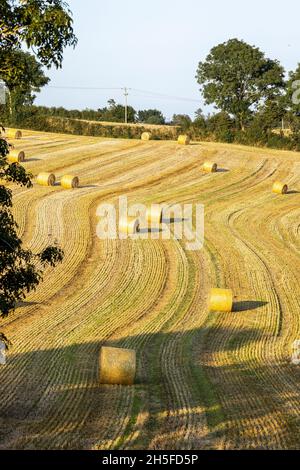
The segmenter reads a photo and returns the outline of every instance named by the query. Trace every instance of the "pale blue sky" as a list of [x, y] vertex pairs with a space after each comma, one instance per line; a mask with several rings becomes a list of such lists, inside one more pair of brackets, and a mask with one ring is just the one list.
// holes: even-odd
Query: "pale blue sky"
[[[46, 72], [51, 79], [51, 86], [108, 87], [129, 87], [179, 97], [189, 98], [200, 102], [174, 100], [148, 95], [132, 90], [129, 97], [129, 103], [137, 109], [158, 107], [168, 119], [175, 113], [184, 113], [192, 115], [199, 106], [204, 108], [195, 75], [198, 62], [206, 57], [211, 47], [234, 37], [242, 39], [261, 48], [269, 57], [278, 59], [287, 70], [293, 70], [300, 61], [300, 5], [299, 0], [253, 0], [245, 2], [238, 0], [147, 0], [68, 0], [74, 19], [74, 28], [79, 41], [75, 50], [69, 49], [65, 51], [62, 70], [52, 69]], [[106, 105], [107, 100], [111, 97], [123, 103], [122, 91], [114, 90], [70, 90], [46, 87], [37, 98], [37, 104], [82, 109], [88, 107], [95, 109]]]

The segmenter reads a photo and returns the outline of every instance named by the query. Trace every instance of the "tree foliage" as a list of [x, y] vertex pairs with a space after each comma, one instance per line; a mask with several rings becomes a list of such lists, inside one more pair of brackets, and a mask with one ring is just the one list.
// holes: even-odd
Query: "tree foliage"
[[172, 125], [180, 126], [184, 132], [185, 131], [188, 130], [192, 123], [191, 117], [185, 114], [174, 114], [172, 118]]
[[1, 0], [0, 7], [0, 48], [1, 52], [0, 59], [0, 74], [4, 69], [8, 72], [14, 73], [14, 68], [11, 68], [11, 56], [10, 51], [13, 49], [20, 49], [23, 42], [30, 48], [34, 49], [38, 58], [42, 64], [48, 67], [54, 64], [57, 67], [61, 67], [63, 58], [63, 51], [66, 46], [76, 46], [77, 39], [73, 31], [73, 20], [67, 3], [61, 0]]
[[[99, 120], [111, 122], [124, 122], [125, 114], [125, 108], [122, 104], [118, 104], [111, 98], [108, 102], [108, 107], [100, 108], [99, 107], [98, 112]], [[129, 123], [135, 123], [136, 110], [131, 106], [127, 106], [127, 119]]]
[[286, 97], [285, 104], [288, 110], [292, 112], [295, 115], [300, 116], [300, 63], [296, 69], [296, 70], [289, 73], [289, 78], [287, 82], [286, 91]]
[[273, 99], [280, 95], [285, 86], [284, 77], [284, 70], [278, 61], [266, 58], [264, 53], [257, 48], [237, 39], [232, 39], [227, 42], [212, 48], [205, 61], [199, 63], [196, 77], [198, 82], [203, 88], [203, 94], [207, 104], [215, 104], [216, 108], [233, 115], [242, 130], [245, 124], [253, 112], [262, 101]]
[[165, 124], [165, 119], [162, 113], [162, 112], [157, 109], [148, 109], [146, 110], [142, 110], [138, 111], [137, 116], [137, 120], [139, 123], [152, 124], [161, 125]]
[[32, 105], [35, 98], [35, 93], [39, 92], [41, 88], [49, 82], [49, 78], [45, 76], [42, 66], [32, 54], [18, 50], [12, 50], [11, 55], [10, 66], [14, 73], [6, 73], [6, 71], [2, 72], [2, 77], [9, 91], [7, 94], [7, 107], [2, 106], [5, 110], [7, 120], [16, 124], [22, 120], [22, 111], [24, 106]]

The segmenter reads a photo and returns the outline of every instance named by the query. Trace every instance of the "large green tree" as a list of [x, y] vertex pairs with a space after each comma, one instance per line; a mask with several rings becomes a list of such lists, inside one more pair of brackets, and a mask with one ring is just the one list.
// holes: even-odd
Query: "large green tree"
[[[73, 32], [71, 15], [67, 4], [60, 0], [1, 0], [0, 7], [0, 77], [5, 74], [6, 80], [14, 82], [21, 72], [15, 60], [16, 54], [21, 48], [22, 42], [34, 49], [37, 57], [42, 64], [49, 67], [53, 64], [57, 67], [61, 67], [64, 48], [69, 45], [75, 46], [77, 40]], [[6, 184], [0, 184], [0, 317], [6, 316], [16, 307], [17, 303], [39, 284], [44, 268], [49, 264], [53, 266], [62, 260], [63, 252], [59, 247], [47, 246], [42, 252], [35, 254], [23, 248], [22, 243], [17, 234], [17, 225], [11, 212], [12, 204], [12, 191]], [[0, 180], [4, 183], [11, 182], [29, 187], [31, 186], [31, 175], [19, 164], [9, 164], [7, 157], [9, 149], [8, 144], [5, 139], [0, 137]], [[3, 333], [0, 333], [0, 338], [8, 345], [8, 341]]]
[[236, 39], [232, 39], [224, 43], [218, 45], [211, 50], [205, 61], [199, 63], [196, 76], [197, 81], [202, 87], [206, 104], [214, 104], [216, 108], [222, 111], [227, 112], [235, 118], [238, 125], [242, 130], [252, 113], [260, 104], [266, 100], [274, 99], [281, 94], [285, 86], [284, 77], [284, 70], [278, 61], [267, 58], [264, 53], [254, 46], [252, 46], [241, 40]]

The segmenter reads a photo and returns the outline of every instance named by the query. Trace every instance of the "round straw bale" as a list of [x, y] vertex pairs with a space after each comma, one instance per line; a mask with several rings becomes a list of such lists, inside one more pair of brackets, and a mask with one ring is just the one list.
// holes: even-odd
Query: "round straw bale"
[[141, 136], [141, 140], [146, 141], [151, 140], [151, 138], [152, 136], [150, 132], [143, 132]]
[[188, 145], [190, 142], [190, 137], [186, 135], [179, 135], [178, 140], [178, 144], [184, 145]]
[[107, 384], [130, 385], [134, 384], [136, 369], [136, 354], [135, 350], [110, 347], [102, 347], [100, 351], [99, 360], [99, 375], [101, 384]]
[[217, 171], [217, 164], [209, 161], [206, 162], [205, 161], [202, 167], [203, 171], [207, 173], [212, 173]]
[[140, 223], [138, 218], [132, 217], [125, 217], [120, 219], [119, 224], [119, 232], [129, 235], [138, 233], [140, 230]]
[[79, 178], [75, 176], [71, 175], [66, 175], [62, 177], [61, 182], [61, 186], [66, 189], [71, 189], [78, 188], [79, 186]]
[[286, 194], [288, 191], [288, 186], [282, 182], [276, 181], [273, 186], [272, 191], [277, 194]]
[[6, 130], [5, 134], [7, 138], [16, 139], [21, 139], [22, 137], [22, 132], [20, 130], [12, 129], [6, 129]]
[[215, 311], [230, 312], [232, 311], [233, 303], [233, 295], [231, 290], [227, 289], [222, 289], [214, 288], [210, 290], [209, 309], [211, 311]]
[[39, 185], [46, 186], [54, 186], [55, 182], [56, 179], [54, 174], [43, 172], [44, 173], [40, 173], [37, 177], [37, 182]]
[[152, 204], [151, 206], [147, 208], [146, 215], [146, 219], [149, 224], [160, 224], [162, 221], [162, 207], [159, 205], [161, 204]]
[[11, 150], [8, 155], [8, 161], [12, 163], [24, 162], [25, 160], [25, 155], [24, 151], [15, 150]]

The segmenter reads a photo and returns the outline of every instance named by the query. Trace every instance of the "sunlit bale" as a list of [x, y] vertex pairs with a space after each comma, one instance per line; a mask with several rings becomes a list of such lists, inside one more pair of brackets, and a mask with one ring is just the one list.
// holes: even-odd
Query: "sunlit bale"
[[44, 173], [40, 173], [37, 177], [37, 184], [44, 186], [54, 186], [56, 179], [54, 174], [43, 172]]
[[11, 163], [15, 163], [24, 162], [25, 160], [25, 155], [24, 151], [20, 151], [15, 149], [10, 150], [10, 151], [8, 155], [8, 161]]
[[278, 194], [286, 194], [288, 191], [288, 186], [282, 182], [276, 181], [273, 185], [272, 192]]
[[178, 144], [183, 145], [188, 145], [190, 142], [190, 137], [186, 135], [179, 135], [178, 140]]
[[119, 220], [119, 232], [124, 234], [131, 235], [136, 234], [140, 232], [140, 222], [138, 218], [132, 217], [124, 217]]
[[141, 140], [146, 141], [152, 140], [151, 139], [152, 136], [150, 132], [143, 132], [141, 136]]
[[134, 383], [136, 371], [136, 354], [135, 350], [110, 347], [102, 347], [100, 351], [99, 360], [99, 375], [101, 384], [133, 385]]
[[66, 175], [62, 177], [61, 182], [61, 186], [66, 189], [71, 189], [78, 188], [79, 186], [79, 178], [75, 176], [71, 175]]
[[21, 139], [22, 137], [22, 132], [20, 130], [12, 129], [7, 129], [6, 128], [5, 133], [6, 138], [17, 139]]
[[231, 312], [233, 307], [233, 297], [232, 290], [226, 289], [213, 288], [210, 292], [209, 303], [209, 310], [212, 311]]
[[159, 204], [152, 204], [151, 206], [147, 208], [146, 215], [146, 221], [151, 225], [156, 225], [161, 223], [162, 221], [163, 214], [161, 205]]
[[203, 171], [206, 173], [212, 173], [217, 172], [217, 164], [212, 162], [206, 161], [208, 162], [204, 162], [204, 164], [202, 166]]

